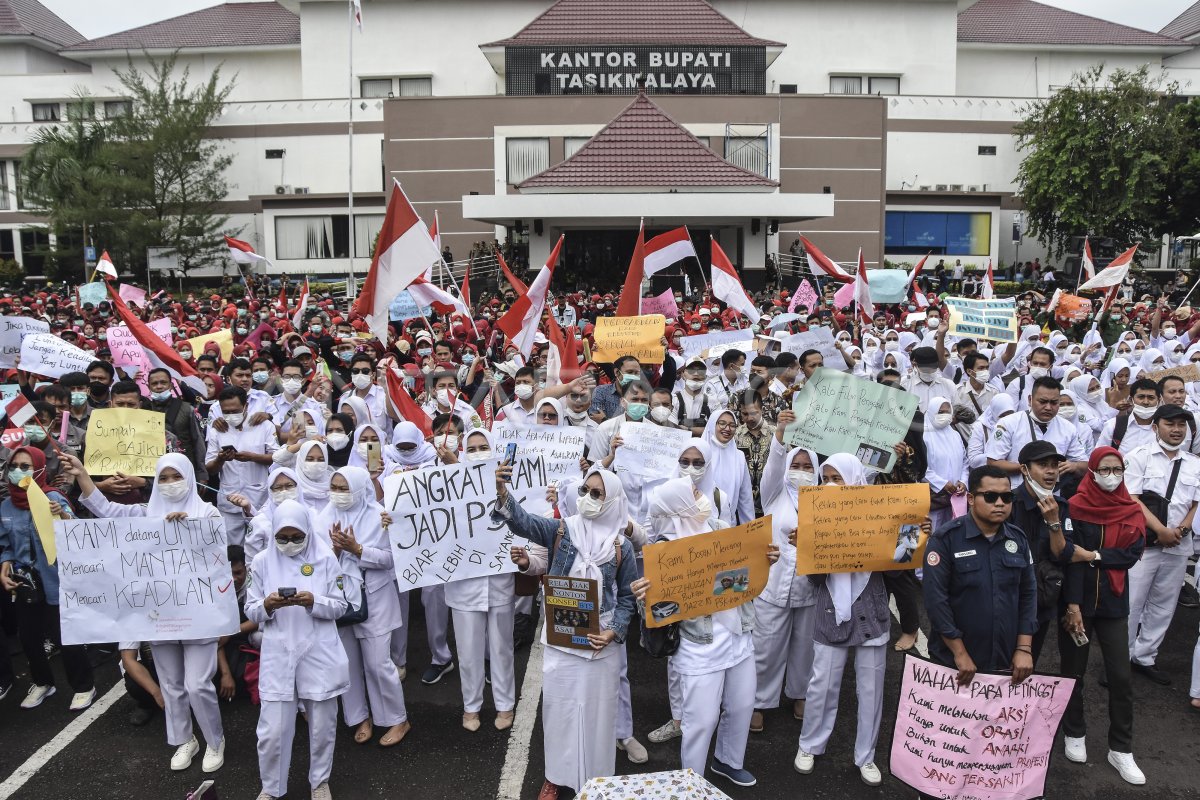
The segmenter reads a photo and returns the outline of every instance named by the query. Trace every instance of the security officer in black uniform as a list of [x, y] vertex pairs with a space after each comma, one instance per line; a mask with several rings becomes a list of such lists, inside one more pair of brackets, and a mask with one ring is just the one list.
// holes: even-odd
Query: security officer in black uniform
[[929, 645], [930, 656], [935, 662], [958, 669], [959, 684], [968, 685], [977, 671], [997, 672], [1011, 669], [1014, 684], [1022, 682], [1033, 672], [1032, 640], [1037, 628], [1037, 596], [1035, 572], [1028, 542], [1021, 530], [1008, 522], [1015, 498], [1007, 472], [991, 464], [971, 470], [968, 481], [969, 514], [952, 521], [934, 533], [927, 546], [923, 578], [924, 599], [932, 630]]

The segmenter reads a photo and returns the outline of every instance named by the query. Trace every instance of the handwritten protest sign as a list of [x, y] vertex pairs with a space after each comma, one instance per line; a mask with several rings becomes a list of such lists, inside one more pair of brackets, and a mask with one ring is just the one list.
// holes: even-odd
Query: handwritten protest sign
[[120, 298], [137, 306], [145, 306], [146, 290], [130, 284], [121, 284], [118, 290], [118, 294]]
[[108, 294], [105, 283], [100, 280], [77, 286], [77, 291], [80, 307], [90, 303], [94, 306], [108, 299]]
[[546, 488], [569, 478], [580, 476], [580, 461], [586, 445], [586, 428], [534, 425], [520, 428], [504, 425], [498, 425], [492, 430], [497, 452], [504, 452], [511, 441], [518, 445], [509, 489], [526, 512], [536, 515], [543, 515], [551, 509], [546, 497]]
[[0, 367], [11, 368], [17, 366], [16, 359], [20, 355], [22, 339], [28, 334], [49, 334], [49, 325], [46, 321], [42, 320], [16, 316], [0, 316]]
[[766, 586], [769, 573], [767, 554], [772, 538], [771, 515], [735, 527], [645, 546], [643, 552], [645, 577], [651, 581], [645, 600], [645, 619], [648, 627], [659, 627], [737, 607], [757, 597]]
[[149, 363], [143, 347], [138, 341], [127, 326], [113, 326], [108, 328], [106, 342], [112, 354], [113, 366], [142, 369]]
[[868, 468], [886, 473], [891, 471], [895, 460], [894, 445], [904, 439], [919, 402], [914, 395], [828, 368], [817, 369], [793, 399], [793, 410], [798, 420], [785, 429], [785, 442], [790, 446], [803, 446], [823, 455], [845, 452], [855, 454]]
[[641, 313], [647, 315], [660, 314], [669, 319], [677, 319], [680, 315], [679, 309], [675, 301], [673, 290], [669, 288], [659, 295], [654, 297], [641, 298]]
[[509, 557], [510, 546], [526, 544], [524, 540], [514, 535], [505, 523], [493, 523], [490, 514], [496, 491], [495, 477], [496, 461], [432, 467], [389, 475], [384, 480], [384, 504], [393, 518], [388, 532], [393, 551], [394, 567], [401, 592], [471, 578], [516, 572], [516, 566]]
[[592, 579], [569, 577], [561, 577], [545, 575], [542, 579], [546, 615], [545, 630], [547, 643], [556, 646], [588, 650], [592, 649], [586, 635], [600, 633], [600, 608], [598, 582]]
[[808, 350], [812, 349], [820, 351], [823, 357], [825, 367], [835, 369], [848, 370], [843, 356], [836, 346], [833, 334], [828, 327], [814, 327], [806, 331], [790, 335], [782, 341], [782, 352], [792, 353], [798, 356]]
[[51, 511], [49, 499], [40, 486], [29, 477], [22, 479], [22, 488], [26, 489], [29, 508], [34, 521], [36, 530], [49, 564], [55, 564], [57, 556], [54, 528], [54, 517]]
[[948, 335], [989, 340], [1000, 342], [1016, 342], [1018, 338], [1018, 330], [1015, 309], [1015, 303], [1013, 299], [978, 300], [958, 297], [947, 297], [944, 301], [950, 310]]
[[431, 306], [422, 307], [418, 305], [408, 290], [404, 290], [393, 300], [389, 307], [389, 319], [395, 321], [401, 320], [406, 321], [423, 315], [427, 317], [430, 313]]
[[802, 307], [807, 311], [812, 311], [819, 302], [818, 294], [810, 282], [804, 278], [801, 282], [791, 300], [788, 311], [793, 313], [797, 308]]
[[594, 335], [593, 360], [598, 363], [611, 363], [621, 356], [632, 355], [644, 364], [663, 364], [665, 349], [661, 343], [665, 330], [665, 318], [661, 313], [635, 317], [603, 317], [596, 320]]
[[226, 558], [228, 540], [221, 517], [192, 518], [172, 523], [159, 518], [129, 517], [116, 519], [59, 520], [53, 524], [59, 560], [61, 633], [64, 645], [131, 640], [148, 641], [204, 639], [236, 634], [239, 627], [238, 606], [230, 568]]
[[906, 655], [890, 759], [891, 773], [922, 794], [949, 800], [1027, 800], [1042, 796], [1054, 738], [1075, 685], [1074, 679], [1036, 674], [1013, 686], [1010, 676], [976, 673], [969, 686], [958, 685], [957, 670]]
[[87, 422], [85, 445], [86, 452], [85, 467], [90, 475], [112, 475], [119, 471], [127, 475], [154, 476], [157, 459], [166, 453], [165, 426], [165, 415], [161, 412], [122, 408], [93, 410]]
[[1147, 373], [1142, 376], [1156, 382], [1160, 381], [1166, 377], [1177, 377], [1189, 383], [1193, 382], [1200, 381], [1200, 367], [1193, 363], [1189, 363], [1184, 365]]
[[919, 526], [929, 512], [929, 489], [927, 484], [887, 484], [883, 485], [848, 486], [832, 485], [800, 488], [796, 540], [796, 570], [798, 575], [913, 569], [922, 565], [926, 539]]
[[70, 344], [54, 335], [47, 333], [33, 333], [24, 335], [20, 347], [20, 368], [32, 373], [51, 378], [58, 378], [70, 372], [86, 372], [88, 365], [95, 360], [94, 354]]
[[222, 360], [228, 362], [232, 356], [233, 344], [232, 339], [233, 331], [227, 329], [203, 335], [189, 339], [194, 354], [198, 356], [204, 352], [205, 344], [216, 343], [219, 347]]
[[659, 481], [675, 475], [681, 448], [692, 439], [690, 431], [664, 427], [644, 422], [639, 423], [626, 421], [621, 423], [619, 430], [623, 443], [616, 451], [612, 468], [622, 480]]
[[728, 349], [735, 348], [745, 350], [753, 348], [753, 339], [750, 330], [731, 330], [693, 336], [684, 336], [681, 345], [682, 354], [685, 360], [693, 356], [706, 357], [718, 355]]

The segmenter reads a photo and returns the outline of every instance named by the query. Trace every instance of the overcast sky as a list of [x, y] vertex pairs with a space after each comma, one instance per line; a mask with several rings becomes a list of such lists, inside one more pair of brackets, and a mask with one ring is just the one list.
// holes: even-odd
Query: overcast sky
[[[103, 3], [92, 0], [41, 0], [44, 4], [86, 36], [93, 38], [172, 17], [217, 4], [211, 0], [109, 0]], [[1149, 30], [1157, 31], [1190, 5], [1193, 0], [1042, 0], [1047, 4]], [[365, 16], [369, 18], [371, 2], [367, 0]], [[521, 26], [523, 20], [514, 20], [514, 31]]]

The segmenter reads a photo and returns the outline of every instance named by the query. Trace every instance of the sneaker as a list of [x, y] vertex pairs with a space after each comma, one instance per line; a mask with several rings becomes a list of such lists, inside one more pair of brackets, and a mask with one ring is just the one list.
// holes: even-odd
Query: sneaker
[[649, 741], [653, 743], [663, 743], [682, 736], [680, 722], [673, 720], [669, 720], [668, 722], [651, 732], [648, 736]]
[[725, 764], [714, 758], [710, 768], [713, 773], [729, 780], [738, 786], [748, 787], [756, 785], [756, 778], [745, 769], [735, 769]]
[[859, 767], [860, 775], [864, 783], [870, 786], [877, 786], [881, 785], [882, 779], [881, 771], [873, 762], [869, 762]]
[[812, 773], [815, 765], [815, 756], [801, 749], [798, 750], [794, 760], [794, 767], [795, 771], [801, 774], [808, 774]]
[[433, 664], [425, 670], [421, 677], [421, 682], [426, 685], [432, 685], [437, 683], [446, 675], [454, 671], [455, 665], [451, 662], [441, 665]]
[[752, 733], [761, 733], [764, 729], [764, 718], [762, 712], [755, 710], [752, 714], [749, 726], [749, 731]]
[[1200, 607], [1200, 594], [1198, 594], [1197, 589], [1189, 583], [1184, 583], [1181, 588], [1178, 602], [1180, 606], [1187, 608], [1196, 608]]
[[625, 752], [629, 761], [636, 764], [646, 763], [648, 760], [648, 754], [644, 746], [633, 737], [617, 740], [616, 745], [617, 749]]
[[1131, 753], [1121, 753], [1109, 750], [1107, 760], [1119, 773], [1123, 780], [1134, 785], [1145, 785], [1145, 777], [1143, 773], [1137, 766]]
[[170, 762], [170, 766], [173, 771], [180, 771], [188, 769], [190, 767], [194, 757], [199, 751], [199, 745], [197, 740], [194, 735], [188, 742], [182, 745], [178, 746]]
[[20, 705], [21, 709], [32, 709], [41, 705], [46, 699], [55, 694], [56, 690], [53, 685], [42, 686], [36, 685], [32, 685], [28, 691], [27, 695]]
[[312, 789], [311, 796], [311, 800], [332, 800], [332, 795], [327, 781]]
[[13, 685], [10, 683], [5, 685], [0, 685], [0, 700], [5, 699], [11, 690]]
[[86, 692], [81, 692], [74, 694], [69, 707], [70, 711], [76, 712], [85, 710], [93, 704], [96, 696], [96, 691], [94, 687]]
[[207, 747], [202, 762], [202, 771], [206, 773], [211, 773], [220, 769], [224, 763], [224, 751], [225, 741], [223, 737], [215, 748], [210, 743]]
[[154, 711], [148, 708], [138, 706], [129, 714], [129, 723], [134, 726], [141, 727], [149, 723], [155, 716]]
[[1155, 683], [1164, 686], [1169, 686], [1171, 683], [1171, 679], [1154, 665], [1144, 665], [1135, 661], [1131, 661], [1131, 668], [1133, 672], [1138, 673], [1149, 679]]
[[1076, 737], [1064, 736], [1065, 750], [1065, 756], [1067, 760], [1076, 763], [1086, 763], [1087, 759], [1086, 746], [1086, 739], [1083, 737]]
[[557, 800], [558, 796], [558, 786], [548, 780], [544, 782], [538, 795], [538, 800]]
[[278, 797], [268, 794], [265, 790], [261, 791], [256, 800], [279, 800]]

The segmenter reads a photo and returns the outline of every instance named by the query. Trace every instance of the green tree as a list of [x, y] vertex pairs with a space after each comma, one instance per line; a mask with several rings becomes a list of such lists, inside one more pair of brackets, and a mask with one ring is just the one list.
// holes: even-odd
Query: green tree
[[1147, 66], [1134, 71], [1118, 69], [1105, 75], [1102, 64], [1079, 74], [1050, 98], [1031, 103], [1024, 120], [1015, 127], [1018, 150], [1026, 152], [1015, 179], [1026, 211], [1029, 233], [1059, 258], [1070, 237], [1087, 233], [1111, 237], [1121, 246], [1139, 241], [1147, 248], [1155, 248], [1154, 233], [1162, 229], [1166, 179], [1175, 145], [1177, 118], [1172, 112], [1177, 85], [1152, 76]]
[[1166, 192], [1163, 205], [1163, 231], [1179, 235], [1190, 235], [1200, 232], [1200, 98], [1193, 97], [1185, 102], [1179, 102], [1172, 108], [1174, 138], [1173, 147], [1169, 154], [1170, 164], [1166, 181]]

